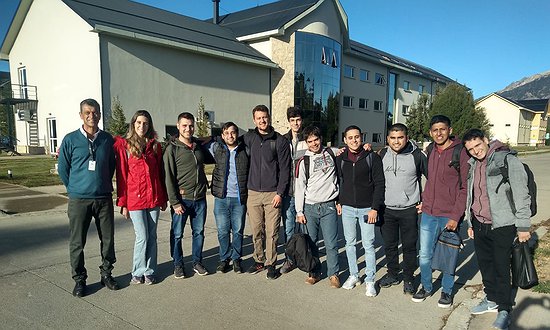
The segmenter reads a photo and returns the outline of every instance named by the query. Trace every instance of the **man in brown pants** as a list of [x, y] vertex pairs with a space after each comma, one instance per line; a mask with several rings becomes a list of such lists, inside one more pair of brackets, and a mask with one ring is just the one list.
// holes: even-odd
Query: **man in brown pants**
[[253, 233], [254, 252], [253, 256], [255, 263], [248, 269], [249, 273], [255, 274], [267, 268], [267, 279], [276, 279], [278, 274], [275, 268], [277, 257], [276, 249], [280, 224], [282, 197], [286, 192], [290, 178], [290, 149], [288, 141], [275, 131], [270, 124], [269, 109], [264, 105], [258, 105], [252, 111], [254, 123], [256, 127], [253, 131], [247, 133], [243, 136], [244, 142], [247, 147], [250, 158], [250, 170], [248, 178], [248, 194], [247, 209]]

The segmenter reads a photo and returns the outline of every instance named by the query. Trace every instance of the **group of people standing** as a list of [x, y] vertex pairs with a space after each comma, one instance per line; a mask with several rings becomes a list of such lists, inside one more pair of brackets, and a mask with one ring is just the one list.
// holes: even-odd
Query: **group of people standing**
[[[201, 262], [207, 209], [206, 196], [209, 184], [204, 169], [204, 164], [214, 164], [211, 186], [219, 244], [219, 263], [215, 271], [243, 273], [243, 236], [246, 213], [252, 232], [253, 262], [246, 271], [254, 274], [265, 270], [267, 279], [274, 279], [295, 269], [293, 258], [287, 255], [281, 268], [277, 269], [277, 242], [282, 221], [285, 242], [301, 227], [315, 243], [322, 231], [326, 253], [326, 275], [331, 287], [351, 290], [362, 283], [357, 262], [356, 244], [360, 234], [365, 256], [365, 294], [371, 298], [378, 294], [376, 282], [375, 227], [380, 226], [387, 260], [387, 272], [377, 283], [383, 289], [403, 282], [403, 290], [415, 302], [421, 302], [433, 295], [431, 259], [439, 234], [444, 230], [456, 231], [465, 214], [469, 228], [468, 233], [474, 240], [487, 297], [471, 313], [499, 312], [494, 326], [502, 328], [510, 322], [509, 315], [512, 306], [509, 257], [513, 240], [517, 235], [520, 241], [529, 240], [529, 196], [525, 188], [527, 178], [517, 157], [508, 157], [510, 176], [508, 184], [499, 192], [494, 190], [495, 170], [511, 152], [498, 141], [489, 143], [483, 132], [473, 129], [461, 140], [453, 138], [450, 118], [440, 115], [432, 117], [429, 133], [433, 140], [425, 153], [409, 140], [406, 125], [396, 123], [388, 129], [387, 146], [378, 152], [372, 152], [370, 144], [364, 144], [362, 130], [353, 124], [344, 130], [344, 149], [324, 148], [321, 129], [313, 126], [302, 129], [302, 113], [298, 107], [290, 107], [287, 112], [290, 130], [285, 136], [277, 133], [271, 125], [267, 106], [257, 105], [252, 111], [255, 128], [239, 138], [239, 128], [232, 121], [223, 124], [221, 137], [200, 140], [194, 137], [195, 119], [191, 113], [181, 113], [177, 120], [178, 136], [169, 141], [164, 152], [157, 138], [150, 113], [138, 110], [132, 117], [127, 135], [114, 137], [99, 129], [100, 106], [94, 99], [86, 99], [79, 104], [82, 127], [66, 136], [61, 145], [58, 170], [69, 196], [70, 259], [74, 285], [73, 296], [85, 296], [87, 272], [84, 266], [84, 247], [91, 218], [95, 219], [101, 244], [101, 284], [114, 291], [119, 288], [111, 273], [115, 261], [112, 186], [111, 181], [116, 168], [117, 204], [122, 215], [134, 224], [135, 238], [131, 284], [154, 284], [157, 265], [157, 224], [160, 212], [165, 210], [169, 200], [171, 216], [170, 247], [176, 279], [190, 275], [183, 262], [182, 237], [188, 218], [192, 233], [192, 271], [199, 275], [210, 274]], [[338, 219], [341, 215], [349, 275], [341, 286], [338, 256]], [[442, 273], [442, 293], [437, 306], [450, 307], [453, 302], [454, 274]], [[323, 273], [320, 264], [307, 275], [305, 282], [312, 285], [320, 281]], [[421, 287], [416, 291], [413, 275], [419, 264]], [[515, 205], [507, 204], [506, 194], [513, 185]], [[397, 249], [401, 238], [403, 254], [402, 273]]]

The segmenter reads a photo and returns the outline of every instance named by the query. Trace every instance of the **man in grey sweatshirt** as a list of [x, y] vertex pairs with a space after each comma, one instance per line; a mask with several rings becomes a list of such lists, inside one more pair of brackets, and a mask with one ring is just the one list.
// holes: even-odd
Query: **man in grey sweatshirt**
[[[296, 221], [306, 226], [308, 234], [313, 242], [317, 242], [319, 230], [322, 229], [327, 257], [327, 274], [332, 288], [340, 288], [340, 282], [338, 276], [339, 270], [337, 241], [338, 237], [337, 212], [335, 203], [339, 193], [338, 178], [334, 150], [322, 147], [321, 132], [318, 127], [311, 126], [304, 129], [304, 136], [308, 149], [299, 164], [295, 184], [295, 204], [297, 217]], [[320, 281], [320, 265], [307, 276], [306, 283], [312, 285]]]
[[421, 175], [427, 176], [427, 158], [415, 145], [408, 140], [408, 129], [406, 125], [398, 123], [391, 126], [388, 130], [387, 142], [388, 146], [379, 153], [382, 159], [385, 181], [385, 208], [381, 217], [382, 221], [381, 231], [383, 238], [387, 264], [387, 274], [380, 279], [379, 285], [384, 288], [400, 283], [399, 272], [399, 254], [398, 249], [399, 237], [401, 236], [403, 255], [403, 276], [404, 284], [403, 289], [405, 294], [414, 294], [414, 272], [417, 267], [417, 253], [416, 248], [418, 237], [418, 215], [420, 211], [421, 195]]

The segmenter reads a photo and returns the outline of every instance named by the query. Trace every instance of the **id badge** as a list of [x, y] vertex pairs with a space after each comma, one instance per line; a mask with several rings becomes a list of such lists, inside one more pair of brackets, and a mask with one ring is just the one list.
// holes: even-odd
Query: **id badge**
[[90, 160], [89, 163], [88, 170], [91, 171], [95, 171], [96, 165], [96, 161]]

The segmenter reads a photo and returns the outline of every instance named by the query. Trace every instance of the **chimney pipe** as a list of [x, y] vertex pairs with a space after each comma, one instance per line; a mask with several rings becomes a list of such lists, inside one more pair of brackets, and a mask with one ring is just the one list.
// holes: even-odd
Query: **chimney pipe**
[[218, 24], [219, 20], [219, 4], [220, 0], [212, 0], [213, 4], [213, 22], [214, 24]]

